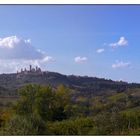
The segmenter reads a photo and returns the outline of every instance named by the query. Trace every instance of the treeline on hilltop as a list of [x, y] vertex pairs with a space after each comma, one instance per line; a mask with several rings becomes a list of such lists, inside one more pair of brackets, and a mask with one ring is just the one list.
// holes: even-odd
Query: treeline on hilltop
[[75, 96], [84, 95], [89, 97], [90, 98], [94, 96], [100, 95], [117, 92], [122, 92], [129, 88], [140, 88], [140, 84], [135, 84], [137, 83], [130, 84], [126, 82], [120, 81], [115, 81], [109, 80], [102, 78], [91, 77], [85, 76], [65, 75], [53, 72], [45, 72], [42, 74], [35, 74], [35, 75], [31, 73], [27, 74], [0, 74], [0, 96], [17, 96], [17, 90], [22, 87], [28, 84], [32, 84], [49, 85], [54, 88], [55, 88], [61, 84], [62, 84], [68, 87], [74, 91], [76, 93]]
[[63, 85], [60, 85], [55, 88], [48, 86], [39, 85], [35, 84], [29, 84], [19, 89], [18, 93], [20, 98], [9, 98], [1, 99], [0, 112], [0, 135], [140, 135], [140, 88], [131, 88], [121, 92], [111, 93], [100, 95], [95, 96], [90, 98], [87, 96], [81, 94], [81, 95], [74, 96], [73, 90]]

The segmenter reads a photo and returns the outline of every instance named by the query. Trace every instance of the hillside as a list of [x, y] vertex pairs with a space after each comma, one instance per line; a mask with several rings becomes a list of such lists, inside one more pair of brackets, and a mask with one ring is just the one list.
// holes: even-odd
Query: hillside
[[[82, 76], [68, 75], [64, 75], [59, 73], [51, 72], [31, 72], [27, 73], [1, 74], [0, 77], [0, 135], [139, 135], [140, 133], [140, 84], [115, 81], [93, 77]], [[20, 94], [17, 94], [17, 90], [21, 87]]]
[[54, 88], [59, 85], [62, 84], [68, 87], [74, 91], [75, 95], [83, 95], [89, 97], [97, 95], [111, 94], [113, 93], [120, 92], [124, 91], [129, 88], [139, 88], [140, 86], [140, 84], [134, 84], [136, 83], [130, 84], [125, 82], [119, 81], [121, 82], [109, 80], [94, 77], [82, 76], [68, 75], [64, 75], [59, 73], [51, 72], [42, 72], [44, 73], [40, 73], [20, 74], [15, 74], [17, 73], [9, 74], [1, 74], [0, 77], [0, 96], [15, 96], [16, 94], [16, 90], [25, 85], [28, 84], [32, 83], [44, 85], [49, 85], [53, 87]]

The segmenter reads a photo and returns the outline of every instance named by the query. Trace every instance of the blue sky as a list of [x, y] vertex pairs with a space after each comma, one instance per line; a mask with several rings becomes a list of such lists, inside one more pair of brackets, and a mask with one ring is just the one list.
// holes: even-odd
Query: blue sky
[[59, 72], [65, 74], [85, 75], [99, 77], [116, 80], [122, 80], [130, 82], [140, 82], [140, 62], [139, 64], [140, 56], [140, 6], [138, 5], [98, 5], [6, 5], [0, 5], [0, 73], [4, 73], [15, 72], [22, 67], [26, 67], [30, 64], [40, 66], [44, 70]]

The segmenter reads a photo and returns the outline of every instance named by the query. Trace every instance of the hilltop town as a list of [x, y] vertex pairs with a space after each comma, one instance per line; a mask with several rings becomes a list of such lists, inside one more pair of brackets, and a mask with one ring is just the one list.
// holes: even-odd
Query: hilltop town
[[41, 70], [42, 69], [37, 66], [35, 67], [36, 68], [32, 67], [32, 65], [29, 65], [29, 70], [26, 68], [23, 69], [22, 67], [20, 71], [17, 71], [18, 76], [19, 75], [24, 74], [43, 74], [43, 71]]

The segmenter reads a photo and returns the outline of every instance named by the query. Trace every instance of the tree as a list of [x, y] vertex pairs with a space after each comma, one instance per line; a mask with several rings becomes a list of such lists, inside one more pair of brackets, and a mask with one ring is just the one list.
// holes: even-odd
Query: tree
[[46, 130], [46, 125], [47, 121], [52, 120], [52, 117], [55, 106], [55, 95], [53, 91], [50, 87], [46, 86], [42, 86], [33, 84], [30, 84], [20, 89], [19, 92], [20, 97], [17, 103], [14, 107], [15, 112], [12, 118], [7, 122], [3, 132], [7, 134], [16, 135], [41, 135], [45, 134]]
[[71, 103], [70, 94], [70, 90], [66, 87], [63, 85], [59, 85], [56, 90], [55, 93], [56, 100], [55, 104], [57, 106], [54, 108], [53, 115], [53, 120], [60, 120], [58, 121], [69, 118], [71, 113]]
[[53, 112], [52, 111], [54, 110], [55, 106], [55, 95], [53, 91], [50, 87], [47, 86], [33, 85], [30, 84], [25, 87], [21, 89], [20, 88], [19, 95], [20, 93], [20, 98], [17, 103], [15, 107], [16, 113], [19, 115], [31, 117], [32, 115], [40, 117], [41, 119], [45, 121], [47, 120], [51, 120]]
[[33, 84], [29, 84], [19, 90], [19, 95], [20, 95], [19, 99], [15, 105], [14, 106], [14, 110], [13, 117], [8, 121], [7, 122], [2, 132], [3, 134], [14, 135], [42, 135], [46, 133], [46, 126], [49, 120], [50, 121], [54, 121], [58, 120], [59, 121], [65, 119], [70, 116], [69, 115], [68, 109], [70, 106], [70, 102], [69, 89], [61, 85], [55, 90], [48, 86], [44, 86]]

